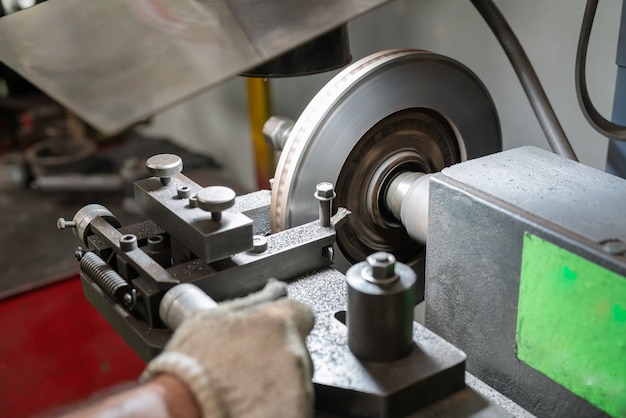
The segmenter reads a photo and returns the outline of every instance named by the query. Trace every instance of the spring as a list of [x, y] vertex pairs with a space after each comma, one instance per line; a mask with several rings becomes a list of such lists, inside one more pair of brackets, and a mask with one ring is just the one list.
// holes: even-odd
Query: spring
[[124, 294], [129, 293], [130, 289], [128, 283], [110, 266], [101, 258], [93, 252], [86, 252], [82, 257], [80, 261], [80, 269], [84, 272], [110, 297], [116, 301], [121, 302]]

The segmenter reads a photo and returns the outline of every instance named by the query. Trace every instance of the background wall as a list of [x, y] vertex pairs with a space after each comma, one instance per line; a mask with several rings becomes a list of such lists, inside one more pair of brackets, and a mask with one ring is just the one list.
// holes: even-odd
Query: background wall
[[[380, 50], [391, 48], [421, 48], [452, 57], [467, 66], [480, 77], [493, 97], [500, 118], [505, 149], [525, 145], [533, 145], [548, 149], [547, 143], [509, 62], [490, 30], [468, 0], [396, 0], [349, 23], [352, 54], [355, 60]], [[585, 0], [536, 0], [514, 1], [495, 1], [522, 43], [581, 162], [594, 167], [604, 169], [607, 141], [588, 126], [578, 106], [574, 84], [574, 65], [576, 49]], [[224, 167], [224, 175], [251, 190], [255, 187], [254, 171], [246, 106], [245, 83], [242, 78], [235, 78], [157, 116], [148, 131], [168, 135], [192, 149], [215, 156]], [[611, 111], [616, 70], [615, 60], [621, 1], [605, 0], [599, 4], [588, 53], [588, 79], [591, 95], [598, 109], [608, 118]], [[275, 113], [296, 119], [313, 96], [336, 72], [313, 76], [271, 80]]]

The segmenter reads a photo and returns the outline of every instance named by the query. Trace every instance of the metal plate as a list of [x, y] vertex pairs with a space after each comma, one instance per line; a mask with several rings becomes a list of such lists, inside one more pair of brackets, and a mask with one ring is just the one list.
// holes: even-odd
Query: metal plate
[[0, 60], [101, 131], [111, 134], [142, 120], [170, 105], [256, 66], [322, 34], [388, 1], [384, 0], [231, 0], [118, 0], [98, 1], [65, 0], [47, 2], [0, 19]]
[[[392, 146], [385, 150], [390, 154], [411, 147], [404, 138], [400, 140], [392, 134], [381, 138], [368, 133], [374, 126], [390, 116], [415, 109], [426, 109], [436, 114], [447, 123], [458, 143], [456, 157], [446, 160], [442, 158], [429, 169], [436, 171], [451, 163], [492, 153], [501, 149], [500, 127], [492, 100], [479, 79], [466, 68], [452, 59], [425, 51], [410, 49], [398, 49], [376, 53], [353, 64], [335, 77], [317, 94], [296, 122], [280, 158], [275, 176], [272, 193], [271, 215], [272, 231], [278, 231], [311, 221], [317, 216], [317, 202], [312, 196], [317, 182], [326, 181], [336, 184], [336, 190], [348, 190], [362, 179], [353, 177], [345, 179], [351, 184], [337, 184], [340, 175], [353, 150], [363, 146], [363, 141], [397, 141], [399, 149]], [[350, 163], [366, 165], [371, 162], [364, 158]], [[350, 207], [356, 202], [347, 202], [347, 208], [353, 211], [353, 219], [358, 208]], [[415, 151], [422, 152], [424, 148], [415, 140]], [[372, 252], [379, 249], [372, 246]]]
[[[602, 243], [608, 239], [626, 240], [626, 181], [544, 150], [532, 147], [522, 147], [471, 161], [449, 168], [434, 176], [430, 188], [430, 225], [427, 257], [426, 306], [426, 326], [468, 353], [467, 370], [538, 417], [599, 417], [605, 414], [548, 377], [518, 359], [519, 348], [516, 342], [524, 234], [529, 233], [614, 272], [626, 277], [626, 256], [606, 254]], [[560, 342], [552, 348], [566, 358], [571, 355], [563, 343], [562, 328], [571, 320], [565, 308], [560, 311], [564, 325], [553, 330]], [[613, 313], [611, 304], [606, 307], [583, 311], [588, 317], [607, 318]], [[594, 391], [604, 383], [596, 372], [587, 379]], [[572, 297], [572, 291], [568, 289], [569, 300], [580, 310], [584, 307], [579, 298]], [[549, 266], [537, 259], [539, 265], [534, 268], [549, 272]], [[578, 352], [588, 350], [581, 338]], [[559, 302], [557, 297], [549, 303]]]

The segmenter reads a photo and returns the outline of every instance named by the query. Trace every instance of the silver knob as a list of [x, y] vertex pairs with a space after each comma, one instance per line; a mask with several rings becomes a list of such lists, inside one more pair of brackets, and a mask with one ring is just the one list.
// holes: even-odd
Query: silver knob
[[211, 212], [213, 221], [220, 221], [222, 217], [222, 212], [234, 206], [236, 194], [231, 188], [223, 186], [211, 186], [203, 189], [197, 194], [198, 207], [206, 211]]
[[178, 156], [173, 154], [159, 154], [149, 158], [146, 162], [146, 167], [149, 174], [154, 177], [159, 177], [163, 185], [167, 185], [171, 183], [171, 177], [181, 172], [183, 167], [182, 159]]

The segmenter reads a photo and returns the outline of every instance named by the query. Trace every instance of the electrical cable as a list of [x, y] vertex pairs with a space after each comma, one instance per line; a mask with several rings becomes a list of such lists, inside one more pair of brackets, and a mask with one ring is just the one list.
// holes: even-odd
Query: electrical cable
[[626, 127], [614, 123], [604, 118], [597, 110], [594, 106], [590, 98], [586, 82], [586, 59], [591, 30], [597, 7], [598, 0], [588, 0], [586, 6], [582, 22], [576, 57], [575, 75], [576, 89], [579, 104], [584, 115], [587, 120], [594, 129], [603, 135], [611, 139], [619, 141], [626, 141]]
[[555, 153], [573, 160], [577, 161], [575, 153], [571, 146], [567, 137], [561, 126], [541, 84], [522, 46], [502, 14], [492, 0], [470, 0], [489, 26], [502, 46], [514, 69], [527, 96], [533, 110], [550, 146]]

